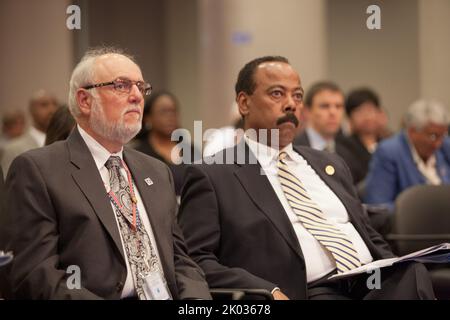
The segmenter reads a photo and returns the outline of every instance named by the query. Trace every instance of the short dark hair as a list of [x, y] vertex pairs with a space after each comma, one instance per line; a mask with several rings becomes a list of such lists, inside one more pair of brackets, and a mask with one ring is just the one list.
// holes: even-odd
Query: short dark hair
[[379, 110], [380, 106], [380, 100], [377, 94], [372, 90], [368, 88], [360, 88], [351, 91], [348, 95], [346, 101], [346, 112], [348, 116], [357, 108], [361, 105], [368, 102], [373, 103]]
[[59, 107], [52, 117], [50, 121], [46, 132], [46, 136], [45, 145], [49, 145], [56, 141], [65, 140], [69, 136], [76, 124], [75, 120], [70, 112], [69, 108], [65, 105]]
[[167, 96], [171, 98], [174, 102], [177, 109], [179, 109], [179, 104], [178, 100], [174, 94], [169, 91], [165, 90], [160, 90], [152, 93], [149, 98], [148, 97], [145, 101], [142, 119], [142, 126], [140, 132], [134, 137], [138, 140], [146, 140], [150, 131], [146, 126], [146, 116], [152, 113], [155, 104], [158, 99], [163, 96]]
[[175, 96], [175, 95], [170, 92], [166, 90], [160, 90], [151, 94], [149, 98], [145, 101], [143, 114], [143, 118], [147, 115], [151, 113], [156, 102], [160, 97], [164, 96], [168, 96], [174, 103], [178, 110], [178, 100]]
[[261, 64], [267, 62], [280, 62], [284, 63], [289, 64], [289, 62], [287, 58], [280, 56], [266, 56], [257, 58], [249, 62], [240, 70], [235, 87], [236, 97], [241, 91], [249, 95], [253, 94], [254, 90], [255, 90], [256, 84], [254, 80], [254, 74], [257, 67]]
[[314, 98], [318, 93], [322, 91], [327, 90], [334, 92], [338, 92], [344, 95], [343, 92], [337, 84], [333, 82], [329, 81], [322, 81], [314, 84], [313, 84], [307, 92], [304, 101], [304, 105], [309, 108], [313, 105], [312, 104]]

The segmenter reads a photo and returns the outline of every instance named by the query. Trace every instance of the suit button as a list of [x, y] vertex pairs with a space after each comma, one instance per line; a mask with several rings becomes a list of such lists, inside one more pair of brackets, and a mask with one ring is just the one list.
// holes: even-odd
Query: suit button
[[123, 290], [124, 284], [123, 282], [119, 282], [116, 284], [116, 288], [117, 292], [121, 292]]

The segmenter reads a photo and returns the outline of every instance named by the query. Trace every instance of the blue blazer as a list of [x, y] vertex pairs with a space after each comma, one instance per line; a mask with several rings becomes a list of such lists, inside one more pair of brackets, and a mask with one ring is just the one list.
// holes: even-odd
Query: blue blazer
[[[407, 141], [406, 132], [402, 132], [382, 142], [381, 142], [378, 147], [371, 160], [368, 175], [366, 179], [365, 202], [371, 204], [377, 204], [384, 205], [393, 211], [395, 198], [404, 190], [412, 186], [426, 183], [425, 179], [418, 169], [415, 163]], [[443, 184], [450, 184], [450, 140], [446, 139], [441, 148], [435, 151], [437, 170]]]

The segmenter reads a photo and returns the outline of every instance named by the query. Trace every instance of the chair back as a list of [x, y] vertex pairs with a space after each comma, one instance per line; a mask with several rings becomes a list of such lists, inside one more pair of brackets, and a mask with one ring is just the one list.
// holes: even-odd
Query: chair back
[[393, 226], [394, 234], [397, 245], [398, 253], [402, 255], [444, 242], [450, 242], [450, 186], [441, 186], [419, 185], [410, 188], [404, 191], [397, 197], [393, 222]]

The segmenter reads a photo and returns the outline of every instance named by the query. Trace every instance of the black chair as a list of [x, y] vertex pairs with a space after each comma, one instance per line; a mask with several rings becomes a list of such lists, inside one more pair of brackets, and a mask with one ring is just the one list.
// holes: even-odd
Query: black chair
[[407, 189], [398, 196], [396, 200], [395, 213], [393, 219], [393, 232], [387, 238], [396, 242], [397, 252], [401, 256], [427, 247], [445, 242], [450, 242], [450, 186], [438, 186], [420, 185]]
[[[387, 240], [395, 242], [396, 254], [403, 255], [422, 249], [445, 242], [450, 242], [450, 186], [438, 186], [420, 185], [408, 189], [403, 192], [397, 197], [395, 212], [393, 219], [393, 233], [387, 235]], [[440, 299], [450, 299], [450, 264], [439, 264], [437, 265], [427, 265], [431, 276], [436, 295]]]

